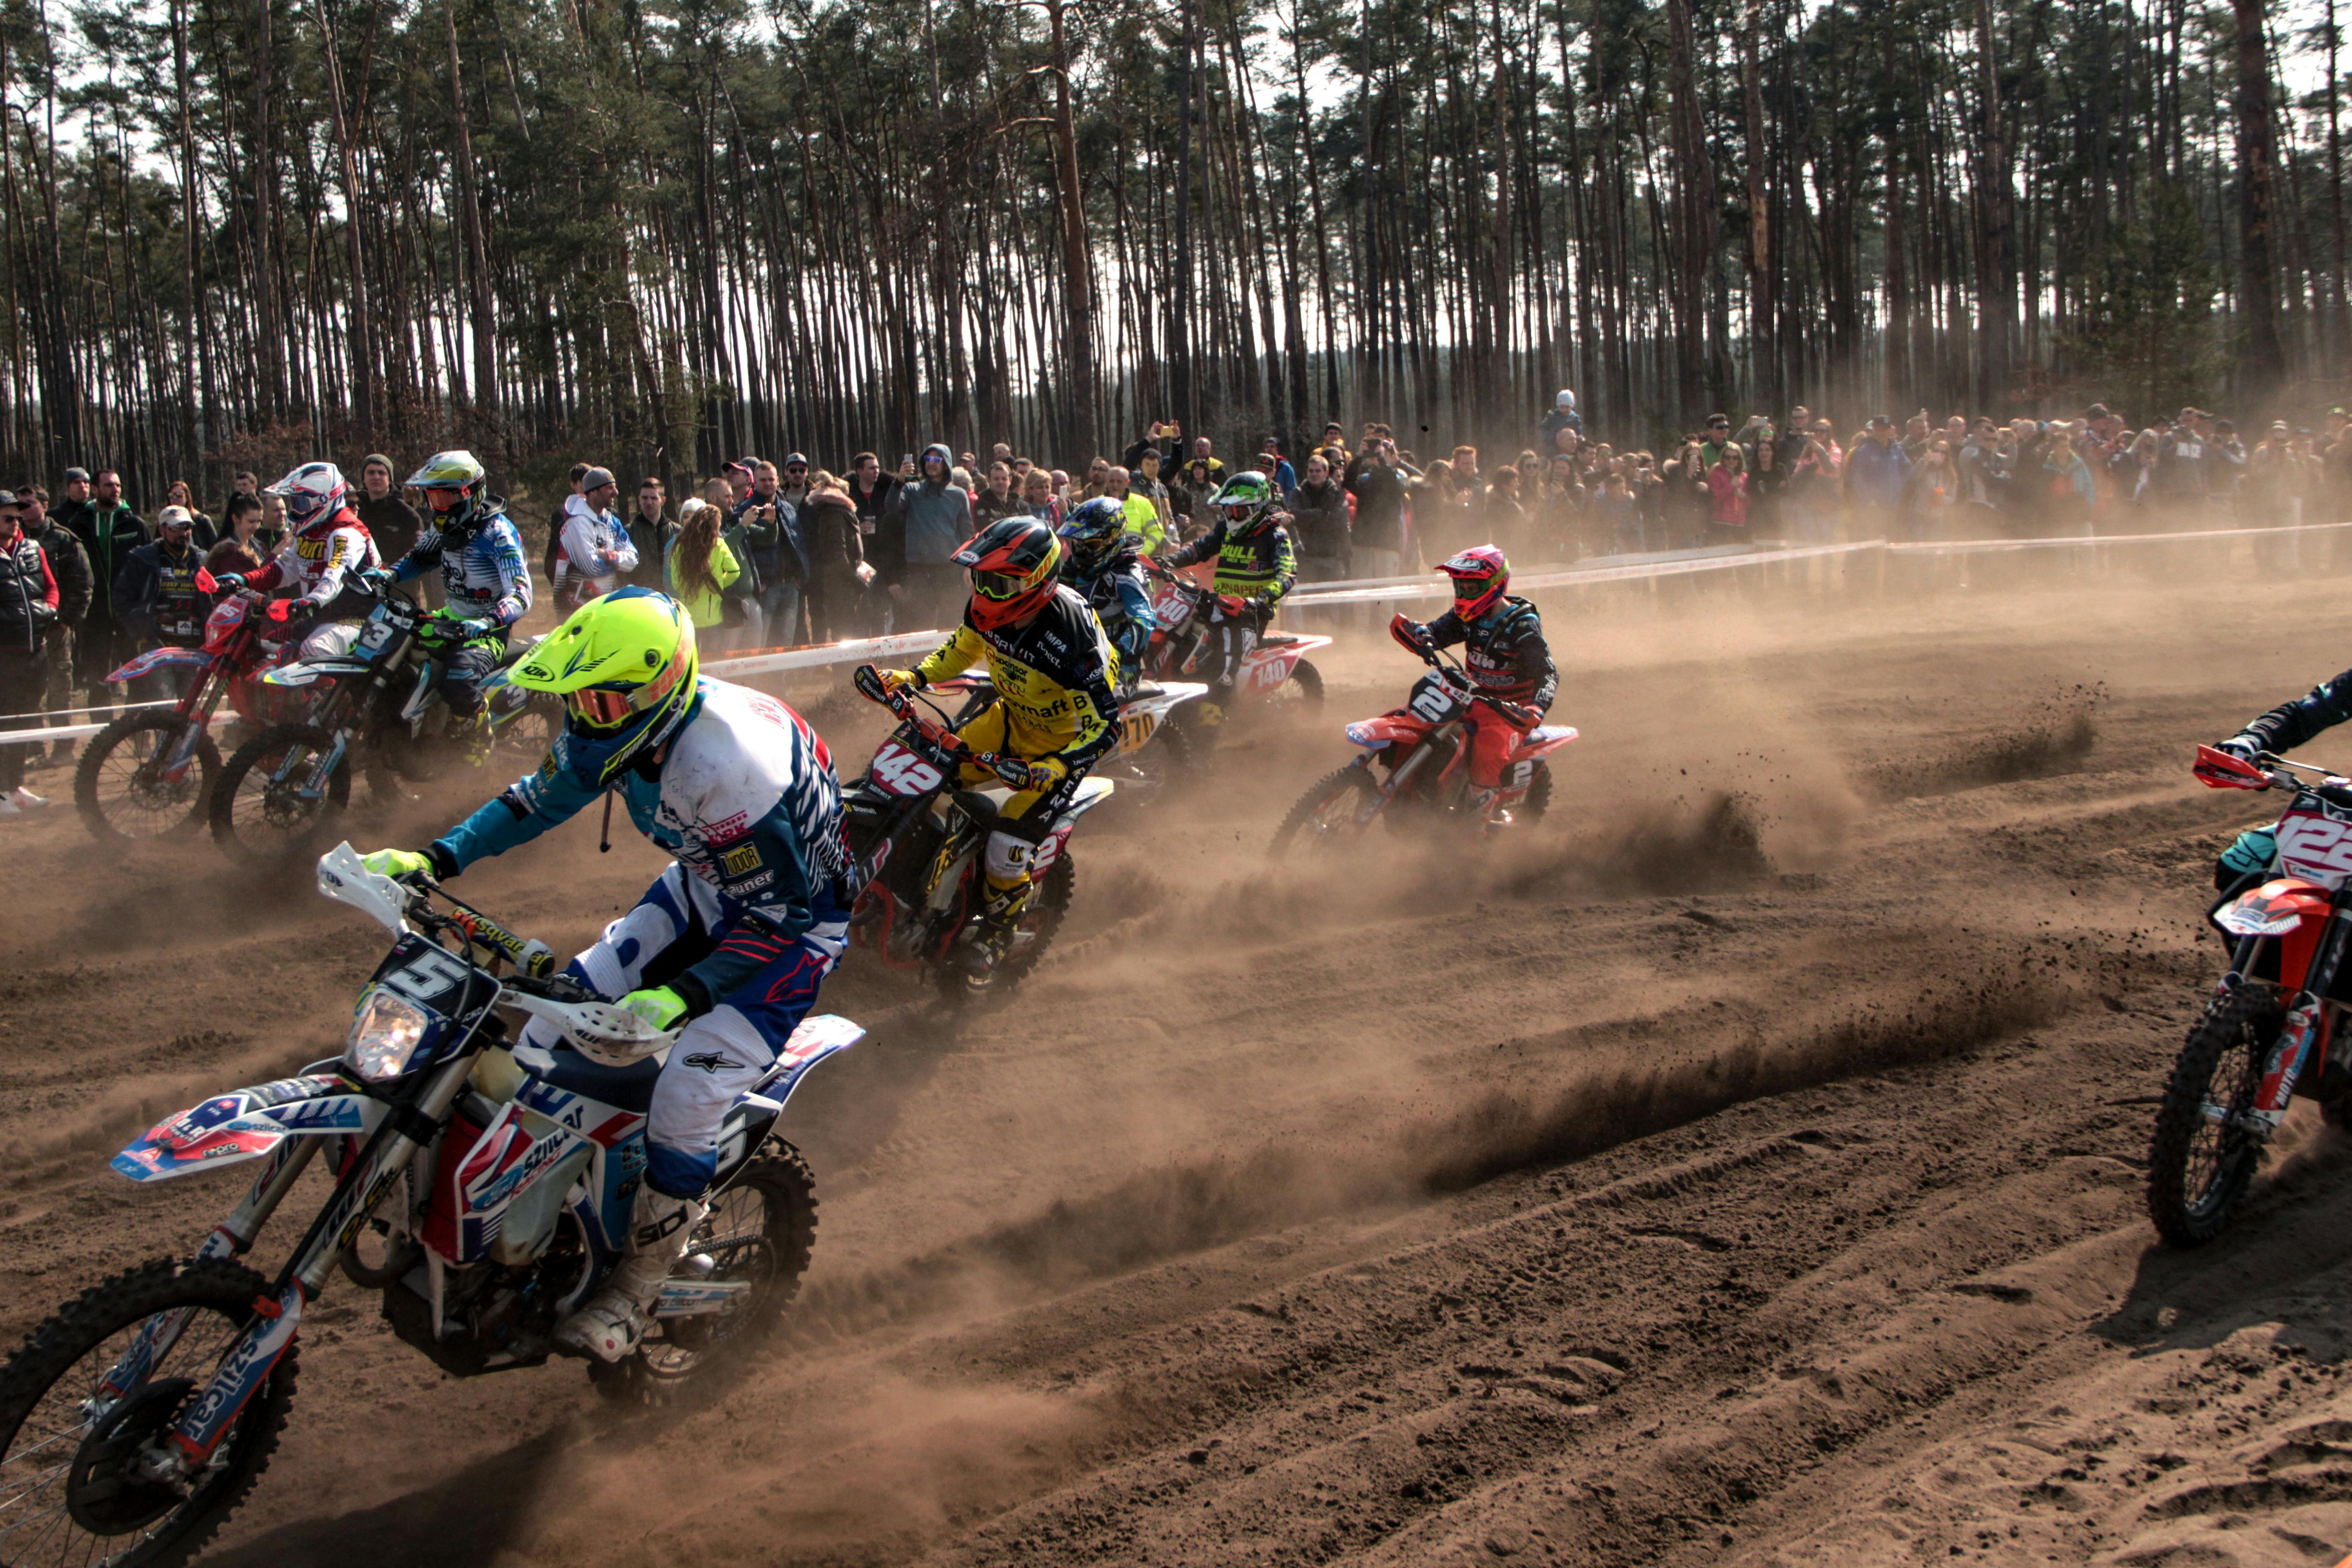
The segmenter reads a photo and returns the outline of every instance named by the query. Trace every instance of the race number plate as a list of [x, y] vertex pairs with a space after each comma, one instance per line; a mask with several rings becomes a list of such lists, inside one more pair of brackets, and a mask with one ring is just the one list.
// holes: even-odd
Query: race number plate
[[2283, 868], [2289, 874], [2301, 877], [2333, 891], [2352, 879], [2352, 825], [2320, 811], [2298, 805], [2283, 816], [2276, 829], [2276, 841]]

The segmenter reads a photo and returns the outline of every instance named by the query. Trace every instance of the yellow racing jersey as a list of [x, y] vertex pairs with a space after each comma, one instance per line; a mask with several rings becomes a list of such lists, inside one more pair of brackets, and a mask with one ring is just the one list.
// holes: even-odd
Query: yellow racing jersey
[[973, 625], [970, 611], [947, 643], [916, 667], [916, 673], [926, 685], [956, 676], [983, 659], [1007, 717], [1007, 746], [1024, 759], [1058, 758], [1072, 772], [1087, 765], [1116, 743], [1118, 706], [1113, 694], [1118, 659], [1095, 611], [1072, 588], [1060, 584], [1044, 608], [1024, 623], [984, 631]]

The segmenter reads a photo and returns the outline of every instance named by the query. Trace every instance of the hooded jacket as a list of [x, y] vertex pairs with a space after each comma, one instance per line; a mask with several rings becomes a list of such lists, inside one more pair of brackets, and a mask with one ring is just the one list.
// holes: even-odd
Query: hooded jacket
[[[875, 539], [878, 571], [886, 585], [904, 581], [908, 568], [950, 566], [954, 553], [974, 531], [969, 494], [950, 478], [955, 458], [946, 446], [934, 443], [922, 453], [922, 479], [899, 485], [893, 494], [890, 506], [878, 524]], [[940, 477], [935, 481], [929, 473], [929, 458], [941, 458]]]

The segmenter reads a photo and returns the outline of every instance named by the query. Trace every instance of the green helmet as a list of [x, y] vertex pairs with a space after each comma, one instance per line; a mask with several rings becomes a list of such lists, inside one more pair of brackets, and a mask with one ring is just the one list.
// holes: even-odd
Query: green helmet
[[1278, 500], [1275, 489], [1265, 474], [1255, 470], [1246, 470], [1234, 475], [1211, 500], [1210, 505], [1223, 519], [1228, 537], [1240, 538], [1254, 534], [1270, 523], [1277, 509]]

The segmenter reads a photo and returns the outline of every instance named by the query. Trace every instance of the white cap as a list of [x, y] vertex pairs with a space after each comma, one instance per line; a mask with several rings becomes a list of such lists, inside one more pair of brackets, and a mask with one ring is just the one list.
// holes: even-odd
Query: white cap
[[1564, 409], [1573, 409], [1576, 405], [1576, 397], [1572, 390], [1562, 389], [1556, 395], [1556, 406]]

